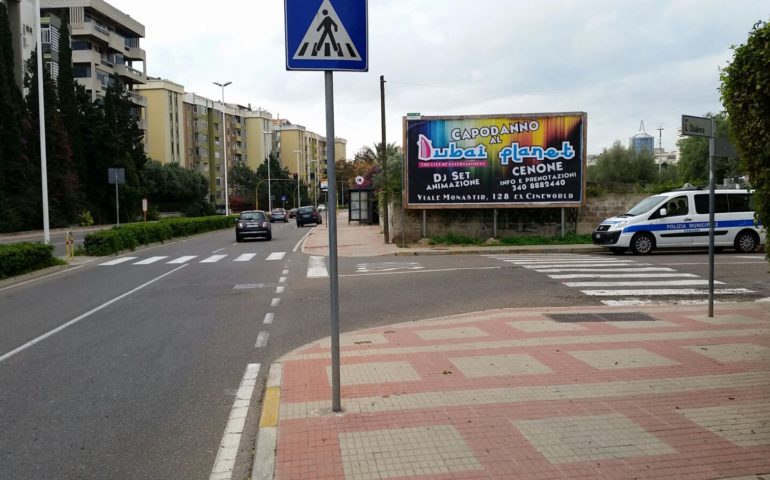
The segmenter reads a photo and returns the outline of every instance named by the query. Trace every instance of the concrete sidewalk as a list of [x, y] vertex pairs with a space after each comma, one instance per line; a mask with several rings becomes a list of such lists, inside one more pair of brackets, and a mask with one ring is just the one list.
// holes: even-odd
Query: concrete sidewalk
[[[332, 412], [330, 339], [320, 340], [290, 353], [271, 366], [263, 409], [254, 468], [254, 479], [432, 479], [770, 479], [770, 302], [737, 304], [719, 304], [714, 318], [706, 318], [704, 306], [669, 306], [634, 308], [595, 306], [563, 308], [501, 309], [428, 319], [358, 331], [341, 336], [341, 412]], [[391, 247], [373, 243], [382, 240], [378, 226], [339, 226], [340, 255], [388, 255]], [[323, 254], [323, 236], [328, 230], [318, 228], [308, 238], [303, 252]]]

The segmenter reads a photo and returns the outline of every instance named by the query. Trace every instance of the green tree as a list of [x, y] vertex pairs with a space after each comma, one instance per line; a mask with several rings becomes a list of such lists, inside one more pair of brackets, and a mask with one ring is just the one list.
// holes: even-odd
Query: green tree
[[604, 183], [620, 183], [644, 185], [654, 182], [657, 178], [657, 167], [651, 155], [646, 152], [634, 154], [633, 150], [623, 146], [620, 141], [616, 141], [610, 149], [606, 149], [599, 155], [596, 165], [588, 168], [587, 177], [589, 181]]
[[[59, 110], [56, 89], [48, 68], [44, 64], [43, 73], [43, 94], [45, 125], [47, 182], [49, 218], [51, 227], [62, 227], [77, 223], [80, 204], [78, 197], [78, 179], [73, 169], [69, 139]], [[25, 87], [28, 92], [26, 99], [28, 114], [32, 126], [30, 142], [28, 146], [31, 158], [39, 164], [41, 153], [39, 147], [40, 136], [38, 78], [41, 72], [37, 71], [36, 53], [34, 51], [27, 63], [27, 69], [25, 77]], [[38, 224], [34, 228], [41, 228], [43, 224]], [[42, 187], [38, 181], [38, 192]]]
[[[704, 137], [686, 136], [678, 142], [680, 157], [678, 165], [679, 175], [682, 182], [688, 182], [694, 184], [707, 184], [709, 179], [709, 139]], [[727, 176], [734, 176], [739, 173], [739, 166], [737, 160], [715, 159], [715, 180], [718, 184]], [[715, 119], [717, 136], [726, 138], [729, 134], [730, 118], [725, 111], [718, 114], [708, 113], [704, 116]]]
[[183, 168], [176, 164], [162, 164], [156, 161], [148, 161], [141, 172], [141, 182], [149, 202], [158, 207], [161, 211], [178, 210], [186, 211], [190, 205], [197, 205], [206, 199], [208, 191], [208, 182], [205, 176], [192, 170]]
[[[770, 24], [761, 21], [754, 25], [746, 43], [733, 48], [734, 54], [732, 62], [721, 72], [721, 92], [723, 103], [731, 119], [731, 127], [730, 132], [752, 185], [756, 187], [755, 200], [757, 220], [765, 226], [770, 225]], [[770, 244], [766, 243], [766, 249], [770, 259]]]
[[[85, 162], [83, 147], [83, 134], [81, 130], [81, 115], [77, 95], [78, 88], [85, 89], [75, 81], [72, 60], [72, 52], [70, 44], [70, 36], [66, 11], [61, 11], [62, 21], [58, 46], [59, 54], [59, 68], [56, 86], [58, 104], [61, 120], [66, 131], [70, 147], [73, 172], [79, 180], [85, 178], [88, 166]], [[85, 192], [79, 191], [80, 201], [85, 198]]]
[[40, 211], [35, 211], [34, 199], [29, 197], [35, 192], [30, 186], [34, 185], [35, 169], [26, 152], [24, 139], [28, 139], [29, 123], [24, 106], [24, 100], [14, 74], [14, 60], [12, 40], [7, 9], [4, 4], [0, 4], [0, 214], [0, 231], [7, 232], [18, 230], [24, 227], [26, 223], [40, 217]]
[[[105, 134], [109, 136], [110, 145], [108, 147], [112, 155], [107, 157], [112, 163], [112, 167], [125, 169], [126, 184], [120, 186], [120, 195], [121, 217], [129, 220], [138, 216], [141, 208], [142, 189], [140, 183], [140, 173], [148, 159], [144, 151], [143, 139], [144, 133], [139, 127], [139, 109], [135, 107], [120, 77], [113, 75], [103, 102]], [[102, 173], [102, 178], [106, 180], [106, 169]]]

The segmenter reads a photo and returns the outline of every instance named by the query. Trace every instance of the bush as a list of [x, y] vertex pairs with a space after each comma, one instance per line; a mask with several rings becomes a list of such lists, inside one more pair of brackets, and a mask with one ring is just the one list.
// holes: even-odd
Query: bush
[[23, 242], [23, 243], [0, 245], [0, 278], [5, 278], [56, 265], [67, 264], [53, 256], [54, 245]]
[[234, 216], [211, 216], [198, 218], [175, 218], [165, 219], [158, 222], [144, 222], [124, 225], [86, 235], [84, 245], [86, 254], [93, 256], [105, 256], [125, 250], [133, 250], [138, 246], [165, 241], [174, 238], [234, 227]]

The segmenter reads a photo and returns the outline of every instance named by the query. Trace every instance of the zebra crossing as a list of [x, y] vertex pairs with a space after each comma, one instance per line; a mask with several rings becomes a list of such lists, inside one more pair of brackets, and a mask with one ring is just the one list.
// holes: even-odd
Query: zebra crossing
[[[142, 266], [161, 263], [176, 265], [191, 263], [199, 263], [204, 264], [217, 263], [221, 261], [226, 261], [230, 255], [226, 254], [213, 254], [208, 256], [192, 255], [185, 255], [173, 258], [169, 256], [153, 256], [141, 259], [136, 256], [127, 256], [104, 262], [97, 264], [101, 266], [131, 265]], [[254, 260], [259, 255], [256, 253], [243, 253], [230, 260], [236, 262], [248, 262]], [[275, 261], [282, 260], [287, 252], [272, 252], [263, 260], [268, 261]]]
[[[692, 273], [679, 272], [669, 267], [662, 267], [623, 258], [609, 258], [592, 255], [566, 254], [507, 254], [485, 256], [544, 274], [568, 287], [579, 289], [583, 294], [593, 297], [598, 297], [603, 304], [611, 306], [638, 306], [664, 303], [669, 304], [694, 304], [708, 302], [708, 279]], [[744, 295], [756, 292], [745, 288], [726, 288], [724, 282], [715, 280], [714, 296]]]

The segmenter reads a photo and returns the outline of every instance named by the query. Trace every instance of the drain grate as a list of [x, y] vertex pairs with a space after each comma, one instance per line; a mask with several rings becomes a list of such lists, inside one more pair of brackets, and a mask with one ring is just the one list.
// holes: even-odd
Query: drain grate
[[609, 321], [654, 321], [656, 319], [645, 313], [639, 312], [621, 312], [619, 313], [604, 313], [600, 314], [601, 317]]
[[655, 321], [655, 318], [643, 312], [619, 312], [617, 313], [587, 313], [573, 314], [569, 313], [565, 314], [549, 314], [548, 317], [557, 322], [573, 323], [582, 322], [596, 322], [619, 321]]
[[599, 315], [591, 313], [587, 313], [583, 314], [552, 314], [546, 315], [557, 322], [598, 322], [605, 321]]

